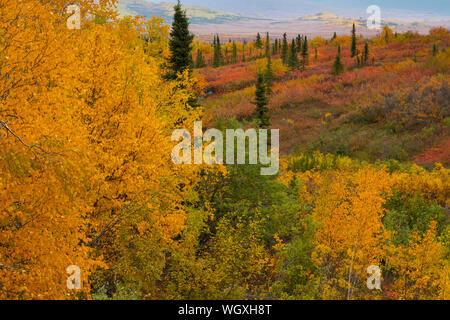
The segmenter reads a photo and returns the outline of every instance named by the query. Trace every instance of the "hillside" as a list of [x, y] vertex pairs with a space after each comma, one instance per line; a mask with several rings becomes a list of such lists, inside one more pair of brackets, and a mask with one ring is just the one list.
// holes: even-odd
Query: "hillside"
[[[144, 0], [119, 0], [118, 9], [121, 15], [136, 15], [145, 16], [149, 18], [153, 15], [156, 16], [164, 16], [169, 23], [172, 20], [174, 3], [163, 2], [159, 3], [154, 3]], [[235, 14], [216, 11], [206, 7], [200, 6], [185, 6], [189, 19], [192, 24], [204, 24], [208, 23], [215, 24], [221, 24], [252, 19], [246, 18]]]
[[[289, 34], [295, 34], [301, 32], [310, 36], [322, 35], [328, 37], [335, 32], [340, 33], [347, 32], [348, 27], [354, 22], [360, 27], [359, 33], [369, 36], [373, 36], [379, 31], [366, 29], [367, 19], [362, 17], [348, 17], [325, 11], [314, 14], [304, 15], [293, 19], [277, 18], [259, 18], [245, 16], [233, 13], [217, 11], [205, 6], [186, 5], [185, 8], [191, 24], [191, 30], [203, 40], [212, 40], [210, 35], [218, 33], [231, 38], [249, 39], [254, 36], [256, 32], [269, 32], [274, 35], [281, 36], [285, 31]], [[145, 0], [119, 0], [118, 8], [120, 15], [136, 15], [149, 17], [153, 16], [164, 16], [168, 23], [171, 23], [171, 18], [173, 14], [173, 3], [166, 2], [156, 3]], [[383, 20], [381, 25], [387, 25], [393, 28], [398, 32], [403, 32], [411, 30], [423, 33], [436, 26], [450, 26], [450, 21], [428, 22], [411, 22], [392, 20]]]
[[[113, 1], [77, 0], [77, 6], [64, 11], [72, 0], [0, 0], [0, 245], [0, 300], [145, 300], [151, 314], [162, 299], [162, 314], [171, 319], [273, 318], [280, 319], [281, 301], [294, 300], [354, 301], [371, 300], [450, 300], [450, 31], [442, 26], [420, 33], [386, 26], [377, 34], [365, 35], [364, 27], [338, 15], [324, 12], [289, 21], [267, 20], [259, 21], [197, 7], [189, 9], [193, 20], [204, 22], [190, 25], [181, 4], [176, 6], [172, 30], [162, 18], [117, 17]], [[170, 13], [170, 5], [133, 1], [126, 5], [123, 12]], [[194, 28], [204, 34], [213, 27], [220, 33], [213, 42], [190, 36]], [[288, 302], [294, 309], [303, 311], [304, 303]], [[233, 27], [237, 33], [228, 38], [225, 32]], [[312, 313], [324, 310], [314, 303]], [[324, 36], [309, 36], [313, 31]]]
[[[331, 43], [322, 38], [311, 39], [309, 54], [309, 66], [303, 72], [290, 69], [282, 64], [279, 53], [273, 57], [273, 67], [276, 71], [272, 96], [269, 106], [272, 112], [272, 126], [281, 130], [281, 149], [284, 154], [317, 150], [326, 153], [338, 153], [369, 161], [393, 159], [401, 161], [412, 161], [416, 158], [421, 164], [439, 162], [450, 165], [449, 153], [441, 150], [447, 148], [450, 135], [450, 92], [448, 72], [449, 51], [444, 51], [433, 58], [432, 53], [433, 44], [441, 51], [450, 45], [450, 37], [435, 38], [410, 32], [396, 37], [386, 44], [379, 38], [368, 40], [370, 55], [368, 66], [357, 67], [356, 58], [350, 57], [350, 38], [346, 36], [339, 37]], [[264, 70], [265, 59], [261, 58], [262, 50], [255, 49], [251, 52], [238, 45], [238, 57], [246, 56], [246, 61], [217, 68], [207, 68], [199, 70], [207, 79], [211, 94], [204, 101], [211, 119], [221, 122], [236, 119], [245, 123], [250, 122], [255, 109], [253, 93], [257, 70]], [[344, 74], [334, 77], [331, 72], [338, 44], [342, 46], [342, 62], [346, 70]], [[358, 39], [358, 50], [363, 53], [365, 40]], [[396, 109], [397, 105], [405, 104], [405, 110]], [[223, 50], [232, 53], [228, 43]], [[434, 104], [439, 105], [441, 109], [435, 110]]]
[[[344, 26], [347, 27], [351, 27], [354, 22], [355, 22], [357, 26], [366, 27], [367, 23], [367, 19], [361, 18], [350, 18], [340, 15], [328, 12], [322, 12], [310, 15], [298, 18], [297, 21], [312, 22], [320, 22], [326, 25], [336, 27], [340, 27]], [[401, 23], [402, 22], [396, 22], [387, 20], [383, 20], [382, 23], [383, 25], [387, 25], [391, 27], [397, 27], [402, 25], [406, 26], [408, 25], [412, 26], [418, 24], [409, 24], [405, 22]]]

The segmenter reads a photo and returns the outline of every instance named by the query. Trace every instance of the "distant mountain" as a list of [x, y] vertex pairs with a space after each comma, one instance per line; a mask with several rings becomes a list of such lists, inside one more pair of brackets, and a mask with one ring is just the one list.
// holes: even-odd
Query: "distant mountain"
[[[119, 12], [122, 16], [127, 15], [134, 15], [145, 16], [149, 18], [153, 15], [156, 16], [165, 16], [165, 18], [168, 22], [172, 22], [174, 3], [163, 2], [159, 3], [154, 3], [144, 0], [119, 0], [118, 8]], [[242, 21], [256, 20], [258, 19], [244, 17], [236, 14], [218, 11], [202, 6], [197, 6], [183, 5], [186, 11], [191, 24], [221, 24]]]
[[[217, 11], [204, 6], [192, 5], [183, 5], [187, 12], [191, 25], [191, 31], [197, 35], [204, 35], [209, 41], [213, 34], [217, 33], [245, 39], [252, 39], [257, 32], [269, 32], [273, 35], [279, 37], [285, 32], [289, 34], [294, 34], [302, 33], [310, 36], [321, 35], [329, 38], [335, 31], [339, 34], [348, 34], [353, 23], [357, 24], [357, 33], [372, 36], [378, 31], [367, 29], [367, 15], [349, 17], [325, 11], [319, 13], [299, 16], [295, 18], [254, 18], [232, 13]], [[172, 22], [174, 3], [164, 2], [157, 3], [146, 0], [119, 0], [118, 8], [120, 15], [136, 15], [149, 17], [153, 16], [164, 16], [168, 23]], [[410, 30], [425, 33], [432, 27], [440, 25], [450, 27], [450, 21], [420, 22], [404, 21], [384, 18], [381, 25], [388, 25], [398, 32], [403, 32]], [[262, 4], [276, 4], [275, 0], [268, 1], [264, 0]]]
[[245, 16], [254, 17], [263, 17], [273, 19], [290, 19], [323, 11], [329, 11], [346, 16], [358, 17], [362, 17], [366, 16], [366, 9], [371, 5], [377, 5], [381, 8], [383, 17], [392, 20], [417, 21], [446, 20], [450, 17], [450, 11], [449, 0], [382, 0], [373, 1], [371, 0], [279, 0], [182, 0], [182, 3], [188, 5], [201, 5], [227, 12], [231, 12]]
[[[363, 27], [367, 26], [367, 18], [350, 18], [328, 12], [322, 12], [315, 14], [298, 18], [297, 21], [309, 22], [320, 22], [326, 25], [333, 26], [351, 27], [354, 22], [356, 26]], [[382, 22], [383, 25], [387, 25], [391, 27], [396, 27], [400, 25], [400, 23], [394, 21], [384, 20]], [[402, 24], [410, 24], [404, 22]]]

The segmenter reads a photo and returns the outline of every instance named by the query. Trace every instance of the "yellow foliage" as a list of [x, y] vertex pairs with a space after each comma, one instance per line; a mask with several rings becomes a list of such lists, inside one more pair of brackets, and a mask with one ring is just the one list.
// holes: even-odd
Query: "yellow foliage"
[[[250, 68], [252, 72], [256, 74], [258, 73], [262, 73], [266, 70], [267, 66], [267, 60], [265, 57], [264, 59], [260, 59], [256, 60], [254, 64], [252, 64]], [[272, 60], [272, 70], [274, 74], [278, 76], [281, 75], [287, 71], [287, 67], [283, 64], [281, 59], [276, 59]]]
[[411, 173], [393, 173], [392, 177], [393, 181], [393, 189], [403, 194], [407, 194], [415, 196], [421, 196], [430, 201], [435, 201], [444, 206], [444, 207], [449, 204], [450, 194], [450, 170], [438, 164], [432, 172], [428, 172], [424, 169], [416, 165], [411, 168]]
[[330, 173], [323, 182], [317, 196], [313, 213], [313, 218], [318, 227], [314, 240], [315, 248], [313, 254], [313, 261], [325, 274], [321, 291], [322, 297], [328, 299], [344, 299], [363, 298], [370, 294], [364, 287], [367, 267], [380, 264], [383, 251], [383, 244], [388, 236], [382, 224], [384, 196], [390, 193], [391, 181], [387, 173], [370, 168], [364, 168], [353, 173], [343, 171]]
[[[201, 111], [187, 107], [193, 91], [198, 91], [201, 83], [186, 73], [178, 82], [164, 81], [160, 65], [167, 51], [167, 27], [163, 27], [161, 19], [155, 18], [147, 23], [146, 30], [155, 41], [150, 44], [141, 39], [142, 19], [129, 17], [103, 24], [98, 24], [85, 20], [80, 30], [69, 30], [64, 23], [66, 16], [57, 14], [47, 4], [63, 9], [67, 2], [2, 0], [0, 7], [1, 58], [0, 68], [5, 76], [0, 85], [0, 119], [9, 127], [1, 126], [3, 135], [0, 141], [0, 202], [2, 206], [0, 213], [0, 299], [63, 299], [69, 295], [66, 285], [68, 265], [79, 265], [84, 281], [81, 296], [89, 297], [88, 275], [98, 266], [105, 268], [116, 263], [115, 252], [128, 249], [123, 243], [134, 240], [135, 232], [145, 234], [149, 227], [161, 235], [156, 245], [169, 249], [175, 245], [173, 239], [184, 229], [185, 213], [180, 204], [195, 181], [193, 167], [175, 167], [170, 160], [172, 145], [170, 134], [175, 126], [198, 119]], [[112, 1], [102, 1], [104, 8], [96, 7], [104, 17]], [[83, 11], [92, 10], [93, 1], [84, 1]], [[19, 137], [4, 135], [7, 127]], [[181, 183], [187, 186], [182, 191], [178, 190]]]
[[394, 282], [390, 288], [392, 294], [394, 298], [402, 300], [431, 300], [441, 298], [445, 298], [448, 293], [448, 262], [445, 258], [445, 248], [441, 243], [436, 240], [436, 232], [437, 222], [432, 222], [428, 232], [422, 237], [416, 234], [412, 235], [409, 245], [396, 247], [394, 246], [387, 248], [387, 261], [392, 268], [396, 276]]

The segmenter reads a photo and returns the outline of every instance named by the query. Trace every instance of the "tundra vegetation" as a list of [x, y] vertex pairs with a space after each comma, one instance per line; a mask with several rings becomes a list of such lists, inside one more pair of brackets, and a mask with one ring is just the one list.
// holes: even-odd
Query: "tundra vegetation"
[[[172, 29], [160, 18], [118, 17], [114, 10], [115, 0], [79, 0], [83, 19], [79, 31], [66, 28], [68, 0], [0, 0], [0, 279], [0, 299], [450, 299], [450, 86], [450, 33], [445, 28], [434, 28], [426, 36], [410, 32], [399, 34], [385, 26], [379, 37], [368, 39], [357, 36], [359, 30], [327, 38], [299, 36], [295, 39], [272, 39], [263, 29], [253, 43], [237, 43], [217, 35], [212, 44], [191, 39], [184, 11], [179, 6]], [[228, 129], [268, 128], [280, 129], [281, 160], [278, 176], [261, 176], [259, 165], [176, 165], [171, 161], [172, 133], [179, 128], [189, 128], [201, 119], [207, 128]], [[367, 289], [367, 267], [377, 264], [382, 270], [382, 291]], [[72, 264], [81, 267], [81, 290], [68, 290], [66, 268]]]

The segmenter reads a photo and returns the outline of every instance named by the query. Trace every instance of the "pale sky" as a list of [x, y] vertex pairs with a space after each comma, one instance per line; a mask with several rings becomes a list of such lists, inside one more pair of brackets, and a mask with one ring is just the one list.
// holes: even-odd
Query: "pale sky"
[[[230, 0], [181, 0], [184, 4], [205, 6], [217, 10], [235, 13], [250, 16], [256, 16], [292, 18], [303, 15], [325, 11], [331, 12], [347, 16], [361, 17], [366, 15], [365, 11], [368, 6], [373, 5], [379, 5], [386, 18], [393, 19], [407, 19], [409, 16], [415, 20], [422, 18], [424, 19], [432, 17], [438, 19], [441, 17], [448, 18], [450, 15], [450, 0], [333, 0]], [[168, 2], [175, 2], [175, 0], [165, 0]], [[163, 2], [154, 0], [152, 2]]]

